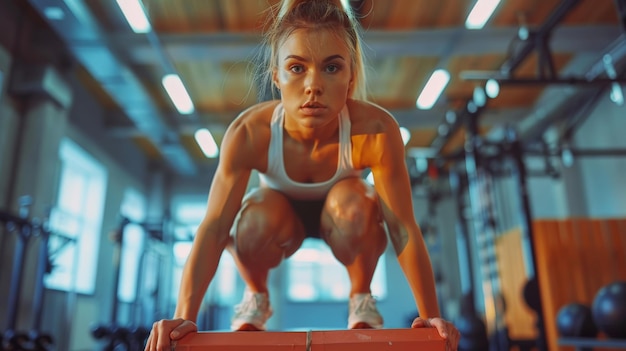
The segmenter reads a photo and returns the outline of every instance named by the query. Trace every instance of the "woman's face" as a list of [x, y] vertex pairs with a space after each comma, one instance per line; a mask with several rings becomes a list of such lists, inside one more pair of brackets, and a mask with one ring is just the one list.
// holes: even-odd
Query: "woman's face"
[[290, 118], [294, 118], [303, 126], [313, 128], [321, 126], [336, 118], [338, 114], [344, 106], [349, 95], [352, 83], [351, 55], [345, 41], [328, 29], [315, 30], [299, 29], [288, 36], [278, 49], [278, 58], [277, 67], [273, 73], [274, 82], [281, 92], [281, 97], [286, 114]]

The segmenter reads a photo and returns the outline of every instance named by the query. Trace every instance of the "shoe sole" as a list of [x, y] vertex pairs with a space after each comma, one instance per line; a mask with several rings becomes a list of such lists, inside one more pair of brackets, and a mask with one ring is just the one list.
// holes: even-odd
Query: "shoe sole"
[[364, 322], [359, 322], [348, 328], [351, 329], [382, 329], [382, 325], [380, 328], [376, 328], [371, 325], [371, 324]]
[[371, 325], [365, 322], [358, 322], [349, 329], [375, 329]]
[[252, 324], [246, 323], [244, 323], [236, 329], [233, 331], [263, 331], [263, 329], [259, 329], [259, 328]]

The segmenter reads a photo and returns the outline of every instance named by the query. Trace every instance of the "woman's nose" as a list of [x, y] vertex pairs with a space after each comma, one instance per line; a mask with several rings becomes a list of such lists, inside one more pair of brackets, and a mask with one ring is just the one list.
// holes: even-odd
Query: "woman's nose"
[[322, 81], [319, 73], [315, 71], [309, 71], [306, 78], [305, 83], [305, 93], [308, 95], [319, 95], [323, 92]]

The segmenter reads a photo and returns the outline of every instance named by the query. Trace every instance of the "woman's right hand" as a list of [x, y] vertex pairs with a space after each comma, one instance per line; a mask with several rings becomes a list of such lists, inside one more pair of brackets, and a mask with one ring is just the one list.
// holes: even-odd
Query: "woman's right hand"
[[171, 342], [180, 339], [184, 336], [192, 332], [197, 332], [197, 327], [195, 323], [191, 321], [178, 318], [179, 319], [168, 320], [164, 319], [154, 323], [145, 347], [145, 351], [171, 351]]

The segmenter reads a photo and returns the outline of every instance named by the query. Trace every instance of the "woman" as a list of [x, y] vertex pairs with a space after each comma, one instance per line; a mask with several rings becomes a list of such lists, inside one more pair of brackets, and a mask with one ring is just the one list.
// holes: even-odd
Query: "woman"
[[[343, 8], [338, 0], [284, 1], [276, 19], [267, 34], [267, 45], [270, 49], [268, 76], [280, 92], [280, 100], [264, 102], [247, 109], [229, 126], [222, 143], [221, 158], [210, 190], [206, 215], [199, 227], [188, 261], [185, 265], [175, 319], [158, 321], [154, 325], [145, 350], [168, 350], [171, 341], [197, 329], [194, 323], [203, 297], [216, 269], [223, 249], [230, 251], [247, 286], [242, 303], [237, 306], [231, 328], [235, 330], [263, 330], [272, 310], [269, 302], [267, 280], [269, 271], [296, 251], [306, 237], [318, 237], [328, 244], [336, 258], [346, 267], [351, 284], [348, 328], [382, 328], [383, 322], [369, 290], [376, 263], [386, 247], [388, 234], [415, 298], [420, 315], [411, 327], [435, 327], [447, 341], [449, 349], [456, 350], [459, 334], [452, 324], [440, 318], [431, 264], [420, 230], [414, 218], [410, 184], [398, 124], [387, 111], [364, 100], [364, 81], [361, 45], [356, 23], [350, 11]], [[251, 170], [261, 173], [261, 187], [245, 194]], [[374, 176], [375, 188], [360, 179], [364, 169], [370, 169]]]

